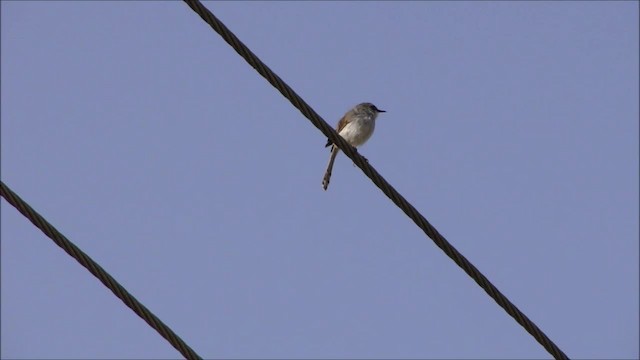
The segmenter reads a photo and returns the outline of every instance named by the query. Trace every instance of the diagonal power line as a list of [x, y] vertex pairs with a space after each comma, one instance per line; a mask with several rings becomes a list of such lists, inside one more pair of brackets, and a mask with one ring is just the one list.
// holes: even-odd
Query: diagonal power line
[[63, 235], [7, 186], [0, 180], [0, 194], [7, 202], [13, 206], [46, 235], [90, 272], [117, 296], [128, 307], [132, 310], [150, 326], [153, 328], [187, 359], [201, 359], [201, 357], [193, 350], [176, 334], [123, 287], [98, 264]]
[[470, 276], [474, 281], [529, 333], [556, 359], [568, 359], [567, 355], [503, 294], [471, 263], [456, 249], [401, 195], [350, 145], [329, 125], [297, 94], [277, 75], [270, 69], [249, 49], [216, 17], [198, 0], [184, 0], [186, 4], [208, 24], [250, 65], [284, 96], [328, 138], [331, 142], [335, 144], [372, 180], [374, 184], [406, 214], [448, 256]]

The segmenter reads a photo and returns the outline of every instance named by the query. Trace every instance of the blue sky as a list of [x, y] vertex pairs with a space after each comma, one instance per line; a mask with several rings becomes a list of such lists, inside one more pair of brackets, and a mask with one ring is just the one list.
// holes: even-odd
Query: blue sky
[[[90, 255], [204, 358], [549, 358], [548, 354], [400, 211], [342, 154], [338, 157], [328, 192], [321, 191], [321, 180], [329, 154], [322, 135], [182, 2], [1, 2], [2, 97], [1, 178], [73, 242]], [[207, 7], [332, 125], [353, 105], [367, 100], [388, 111], [378, 118], [375, 135], [360, 151], [437, 229], [572, 358], [638, 358], [638, 170], [638, 2], [206, 2]], [[2, 199], [1, 300], [1, 358], [179, 358], [178, 353], [86, 271]]]

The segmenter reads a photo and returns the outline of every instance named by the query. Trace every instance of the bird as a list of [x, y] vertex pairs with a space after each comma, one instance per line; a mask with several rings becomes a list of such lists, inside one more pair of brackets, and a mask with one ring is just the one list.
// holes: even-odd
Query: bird
[[[345, 114], [339, 121], [336, 126], [336, 130], [351, 146], [356, 147], [363, 145], [373, 134], [375, 127], [375, 121], [378, 115], [387, 111], [378, 109], [376, 106], [369, 102], [365, 102], [357, 105], [345, 113]], [[340, 149], [328, 139], [325, 147], [331, 146], [331, 153], [328, 165], [322, 181], [322, 186], [325, 191], [327, 190], [330, 180], [335, 159]]]

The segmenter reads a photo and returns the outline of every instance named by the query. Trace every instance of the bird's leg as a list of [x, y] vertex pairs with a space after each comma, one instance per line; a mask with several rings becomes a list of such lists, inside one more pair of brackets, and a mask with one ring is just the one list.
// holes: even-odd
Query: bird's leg
[[[362, 155], [361, 154], [362, 158], [366, 161], [365, 162], [369, 163], [368, 159]], [[355, 152], [358, 152], [359, 153], [357, 148], [355, 146], [354, 148]], [[353, 163], [352, 164], [355, 168], [355, 163]]]

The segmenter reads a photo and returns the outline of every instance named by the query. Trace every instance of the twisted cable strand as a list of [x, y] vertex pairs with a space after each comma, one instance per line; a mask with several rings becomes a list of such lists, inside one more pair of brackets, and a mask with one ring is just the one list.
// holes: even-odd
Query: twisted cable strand
[[401, 195], [349, 144], [328, 124], [297, 94], [277, 75], [252, 52], [218, 19], [198, 0], [184, 0], [186, 4], [219, 34], [236, 52], [299, 110], [317, 128], [333, 143], [337, 145], [373, 182], [382, 192], [408, 216], [412, 219], [417, 226], [424, 231], [426, 235], [475, 281], [493, 299], [529, 333], [556, 359], [568, 359], [567, 355], [501, 292], [472, 264], [458, 251]]
[[149, 325], [153, 328], [187, 359], [201, 359], [201, 357], [196, 353], [176, 334], [123, 287], [98, 264], [63, 235], [6, 185], [0, 181], [0, 195], [46, 235], [90, 272], [117, 296], [128, 307], [132, 310]]

